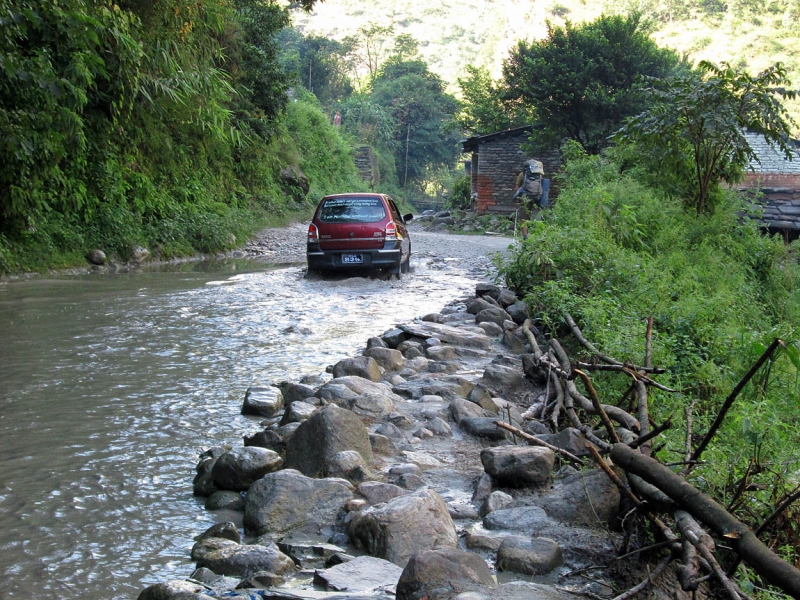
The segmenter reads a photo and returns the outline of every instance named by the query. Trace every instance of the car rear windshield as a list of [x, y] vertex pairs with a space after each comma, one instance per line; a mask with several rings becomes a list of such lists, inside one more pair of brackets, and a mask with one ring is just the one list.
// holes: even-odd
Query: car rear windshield
[[318, 217], [320, 221], [327, 223], [351, 223], [356, 222], [367, 223], [380, 221], [386, 217], [385, 206], [380, 198], [345, 197], [343, 198], [332, 198], [325, 201], [320, 210]]

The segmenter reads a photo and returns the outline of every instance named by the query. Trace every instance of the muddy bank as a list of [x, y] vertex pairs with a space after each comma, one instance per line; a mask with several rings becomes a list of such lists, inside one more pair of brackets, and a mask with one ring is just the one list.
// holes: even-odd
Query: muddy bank
[[572, 592], [611, 598], [626, 587], [632, 563], [615, 561], [621, 547], [636, 543], [620, 533], [620, 495], [605, 473], [589, 468], [579, 469], [548, 448], [533, 447], [495, 424], [498, 419], [580, 457], [587, 455], [583, 437], [577, 430], [554, 431], [531, 416], [547, 398], [547, 389], [524, 374], [523, 357], [532, 350], [519, 327], [528, 314], [511, 292], [480, 283], [475, 294], [368, 340], [362, 354], [341, 361], [318, 376], [248, 390], [241, 412], [251, 415], [253, 430], [243, 432], [241, 446], [208, 449], [199, 461], [193, 489], [219, 517], [219, 524], [200, 534], [191, 554], [198, 567], [190, 580], [164, 582], [143, 590], [139, 598], [240, 597], [303, 598], [450, 598], [466, 592], [465, 598], [568, 598]]

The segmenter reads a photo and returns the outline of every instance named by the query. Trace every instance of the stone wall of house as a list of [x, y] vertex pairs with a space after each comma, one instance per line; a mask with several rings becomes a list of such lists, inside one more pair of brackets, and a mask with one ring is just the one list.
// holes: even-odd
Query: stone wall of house
[[[514, 211], [515, 207], [512, 199], [515, 189], [516, 178], [528, 158], [536, 158], [544, 163], [545, 177], [551, 178], [552, 186], [552, 174], [560, 168], [559, 155], [557, 151], [535, 155], [527, 155], [519, 147], [527, 141], [527, 133], [521, 135], [501, 137], [481, 143], [477, 153], [477, 168], [472, 170], [473, 191], [477, 191], [477, 202], [476, 209], [479, 214], [490, 212], [500, 212], [509, 213]], [[552, 201], [557, 194], [557, 190], [551, 188], [550, 197]]]

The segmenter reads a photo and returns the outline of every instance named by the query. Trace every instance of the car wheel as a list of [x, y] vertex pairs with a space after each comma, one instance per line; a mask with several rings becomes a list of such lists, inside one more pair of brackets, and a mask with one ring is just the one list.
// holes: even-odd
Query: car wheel
[[409, 246], [409, 252], [407, 257], [405, 261], [401, 263], [400, 270], [404, 273], [409, 273], [410, 271], [410, 266], [411, 250]]

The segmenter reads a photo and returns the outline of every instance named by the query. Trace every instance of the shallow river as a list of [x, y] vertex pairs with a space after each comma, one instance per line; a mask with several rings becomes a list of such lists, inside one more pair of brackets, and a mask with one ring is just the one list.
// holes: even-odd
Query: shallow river
[[359, 277], [306, 280], [302, 264], [272, 268], [242, 261], [215, 262], [140, 273], [46, 278], [0, 285], [0, 484], [0, 598], [135, 598], [145, 586], [168, 579], [188, 577], [194, 569], [189, 557], [193, 537], [217, 521], [192, 494], [192, 480], [199, 453], [213, 444], [241, 445], [242, 434], [258, 431], [257, 422], [238, 415], [246, 388], [323, 373], [327, 365], [360, 352], [368, 337], [441, 308], [451, 300], [465, 296], [490, 272], [484, 252], [506, 248], [507, 240], [460, 237], [456, 257], [425, 245], [441, 243], [442, 235], [417, 234], [411, 274], [398, 281]]

